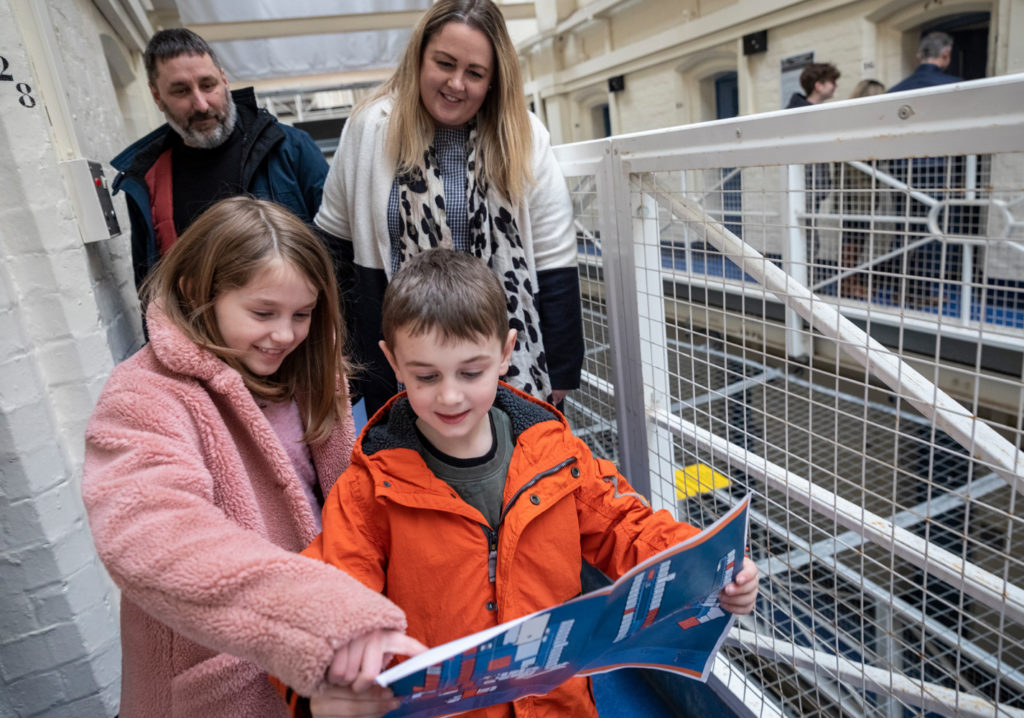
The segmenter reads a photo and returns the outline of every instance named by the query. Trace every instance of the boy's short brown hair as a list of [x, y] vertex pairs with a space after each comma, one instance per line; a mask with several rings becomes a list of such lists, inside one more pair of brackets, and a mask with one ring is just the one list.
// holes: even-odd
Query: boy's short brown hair
[[817, 83], [830, 81], [836, 82], [842, 73], [831, 63], [810, 63], [804, 67], [799, 80], [801, 87], [804, 91], [804, 95], [808, 96], [813, 92]]
[[398, 330], [403, 329], [416, 336], [435, 330], [440, 333], [444, 341], [459, 340], [472, 341], [492, 337], [504, 343], [508, 334], [509, 324], [506, 295], [498, 279], [484, 261], [470, 254], [441, 248], [424, 251], [405, 261], [386, 289], [382, 309], [382, 331], [385, 341], [391, 346]]

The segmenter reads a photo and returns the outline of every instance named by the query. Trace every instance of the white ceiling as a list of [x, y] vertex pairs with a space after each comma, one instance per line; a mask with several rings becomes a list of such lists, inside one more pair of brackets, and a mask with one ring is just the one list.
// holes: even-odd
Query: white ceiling
[[[210, 42], [220, 58], [231, 81], [254, 81], [292, 77], [350, 74], [394, 66], [408, 39], [410, 29], [384, 30], [217, 42]], [[372, 13], [427, 9], [432, 0], [216, 0], [152, 0], [159, 24], [192, 26], [210, 23], [233, 23], [246, 21]]]

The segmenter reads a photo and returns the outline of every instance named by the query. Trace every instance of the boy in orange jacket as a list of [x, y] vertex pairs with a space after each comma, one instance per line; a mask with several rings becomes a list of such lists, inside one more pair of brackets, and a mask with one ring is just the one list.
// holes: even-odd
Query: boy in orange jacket
[[[579, 596], [581, 561], [586, 560], [614, 579], [647, 558], [694, 535], [698, 529], [676, 520], [666, 511], [653, 512], [610, 462], [594, 457], [557, 410], [499, 381], [508, 370], [517, 332], [509, 327], [505, 293], [495, 275], [474, 255], [436, 248], [409, 258], [387, 288], [382, 309], [383, 351], [405, 389], [375, 414], [359, 437], [352, 459], [325, 502], [322, 533], [303, 553], [335, 565], [392, 600], [407, 613], [408, 635], [432, 647]], [[575, 677], [547, 694], [516, 700], [514, 716], [597, 716], [587, 677]], [[756, 565], [746, 558], [738, 576], [719, 593], [722, 609], [741, 614], [753, 611], [759, 581]], [[491, 718], [513, 715], [513, 704], [502, 704], [464, 714]], [[341, 691], [338, 702], [352, 697]]]

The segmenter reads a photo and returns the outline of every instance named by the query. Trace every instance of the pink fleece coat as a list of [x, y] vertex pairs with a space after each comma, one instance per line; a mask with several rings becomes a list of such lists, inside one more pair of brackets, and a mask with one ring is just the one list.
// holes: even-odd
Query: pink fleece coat
[[[335, 649], [352, 638], [378, 628], [405, 629], [404, 613], [389, 601], [331, 566], [296, 554], [317, 535], [312, 512], [285, 449], [236, 371], [187, 340], [154, 305], [147, 314], [151, 343], [115, 369], [103, 391], [87, 429], [83, 492], [97, 551], [121, 591], [122, 717], [270, 718], [287, 715], [286, 705], [267, 681], [267, 670], [307, 696], [319, 685]], [[325, 442], [311, 449], [324, 496], [347, 465], [354, 438], [350, 414]]]

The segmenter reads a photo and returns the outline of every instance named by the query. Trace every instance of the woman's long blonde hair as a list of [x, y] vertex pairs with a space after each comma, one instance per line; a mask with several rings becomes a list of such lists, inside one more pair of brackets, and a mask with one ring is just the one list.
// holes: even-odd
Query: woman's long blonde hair
[[851, 99], [872, 96], [885, 93], [885, 85], [879, 81], [874, 79], [863, 79], [858, 82], [850, 96]]
[[514, 205], [523, 198], [532, 182], [532, 133], [524, 95], [518, 57], [508, 32], [504, 17], [492, 0], [440, 0], [429, 9], [415, 27], [400, 63], [393, 74], [363, 106], [383, 96], [393, 96], [394, 103], [389, 122], [386, 147], [400, 174], [422, 165], [424, 153], [433, 140], [435, 123], [421, 101], [419, 81], [424, 49], [432, 37], [450, 22], [460, 22], [480, 31], [488, 38], [494, 51], [495, 69], [490, 87], [477, 115], [478, 151], [477, 171], [486, 182], [495, 188]]
[[[272, 202], [241, 196], [218, 201], [196, 219], [157, 265], [141, 289], [144, 306], [154, 300], [170, 321], [193, 343], [214, 353], [240, 374], [247, 388], [257, 397], [272, 401], [297, 400], [303, 421], [305, 442], [314, 443], [324, 440], [347, 409], [348, 398], [344, 379], [338, 388], [338, 380], [349, 376], [350, 366], [342, 352], [346, 339], [332, 262], [322, 242], [300, 220], [284, 208]], [[277, 372], [269, 376], [253, 375], [238, 358], [238, 353], [226, 346], [215, 316], [214, 301], [223, 292], [244, 287], [277, 258], [287, 263], [309, 282], [318, 294], [306, 339], [285, 358]]]

